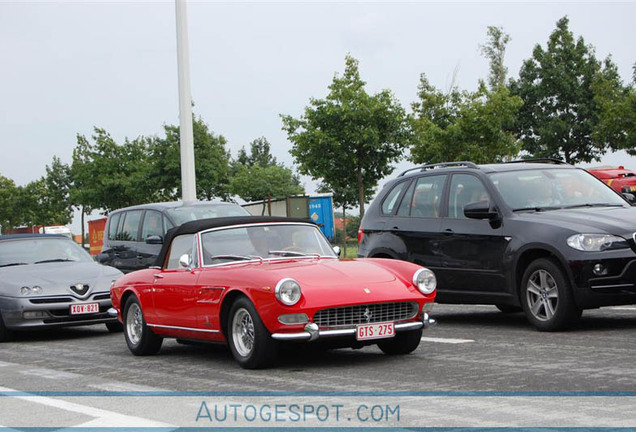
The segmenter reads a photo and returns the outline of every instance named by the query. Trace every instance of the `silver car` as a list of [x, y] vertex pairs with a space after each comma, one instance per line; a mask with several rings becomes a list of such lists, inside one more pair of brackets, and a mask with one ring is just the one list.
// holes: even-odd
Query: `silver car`
[[106, 312], [111, 308], [110, 290], [111, 284], [123, 274], [119, 270], [96, 263], [89, 254], [73, 241], [61, 235], [20, 234], [0, 236], [0, 342], [9, 338], [13, 330], [23, 330], [52, 327], [85, 325], [103, 323], [112, 331], [119, 331], [121, 327], [117, 320]]

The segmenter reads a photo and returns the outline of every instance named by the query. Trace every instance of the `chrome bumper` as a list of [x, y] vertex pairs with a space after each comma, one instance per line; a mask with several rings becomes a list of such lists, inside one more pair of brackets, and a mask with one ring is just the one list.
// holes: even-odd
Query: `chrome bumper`
[[[320, 338], [351, 336], [355, 336], [356, 332], [356, 328], [352, 328], [328, 330], [319, 330], [318, 326], [314, 323], [307, 323], [303, 332], [291, 333], [273, 333], [271, 338], [281, 341], [314, 341]], [[394, 326], [396, 332], [421, 329], [422, 327], [427, 328], [437, 324], [436, 320], [430, 317], [427, 313], [423, 313], [422, 321], [418, 322], [399, 323]]]
[[118, 315], [118, 313], [116, 309], [114, 308], [110, 308], [107, 310], [107, 314], [111, 317], [117, 317]]

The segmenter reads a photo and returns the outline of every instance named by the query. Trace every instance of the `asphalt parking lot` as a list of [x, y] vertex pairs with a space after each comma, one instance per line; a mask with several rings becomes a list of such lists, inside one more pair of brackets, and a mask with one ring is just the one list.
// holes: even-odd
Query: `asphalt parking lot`
[[[55, 425], [84, 425], [105, 413], [73, 409], [68, 412], [54, 402], [42, 403], [29, 399], [30, 393], [45, 394], [52, 400], [66, 392], [84, 392], [96, 397], [101, 393], [134, 395], [138, 392], [207, 392], [226, 396], [235, 392], [295, 392], [302, 396], [310, 396], [314, 392], [350, 392], [358, 394], [413, 392], [456, 392], [483, 392], [494, 395], [503, 392], [633, 392], [636, 388], [635, 351], [636, 307], [614, 307], [584, 312], [581, 323], [570, 331], [558, 333], [538, 333], [527, 323], [523, 314], [502, 314], [493, 306], [437, 305], [432, 315], [439, 320], [438, 326], [426, 331], [420, 347], [412, 355], [393, 357], [385, 356], [375, 347], [353, 350], [316, 351], [302, 345], [285, 350], [277, 367], [265, 370], [247, 371], [238, 367], [225, 347], [181, 345], [172, 340], [167, 340], [158, 356], [135, 357], [130, 354], [120, 333], [109, 334], [103, 325], [21, 334], [16, 341], [0, 345], [0, 392], [11, 392], [23, 398], [2, 398], [0, 406], [0, 426], [47, 426], [25, 418], [21, 412], [37, 408], [60, 421]], [[184, 422], [150, 410], [142, 416], [142, 425], [167, 424], [184, 425], [194, 419], [191, 412]], [[131, 406], [112, 405], [107, 412], [139, 418], [139, 410], [126, 411]], [[499, 415], [503, 424], [512, 417], [505, 410]], [[195, 415], [200, 412], [190, 403], [189, 408]]]

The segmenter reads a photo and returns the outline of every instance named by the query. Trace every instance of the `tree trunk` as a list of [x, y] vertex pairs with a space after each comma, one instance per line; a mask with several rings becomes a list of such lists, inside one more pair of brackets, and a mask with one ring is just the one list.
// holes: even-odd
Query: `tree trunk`
[[357, 171], [359, 196], [360, 217], [360, 221], [363, 218], [365, 209], [364, 207], [365, 205], [365, 193], [362, 175], [362, 168], [359, 166]]
[[343, 250], [342, 257], [345, 258], [347, 254], [346, 230], [346, 205], [344, 205], [343, 208]]
[[81, 245], [82, 249], [84, 247], [85, 231], [85, 226], [84, 215], [85, 215], [84, 211], [84, 207], [82, 205], [81, 210]]

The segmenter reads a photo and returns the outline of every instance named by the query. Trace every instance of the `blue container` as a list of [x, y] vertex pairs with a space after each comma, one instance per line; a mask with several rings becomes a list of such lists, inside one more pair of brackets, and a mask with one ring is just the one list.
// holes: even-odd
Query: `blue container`
[[323, 233], [330, 241], [334, 241], [334, 223], [333, 202], [331, 194], [322, 194], [309, 197], [309, 217], [318, 225]]

